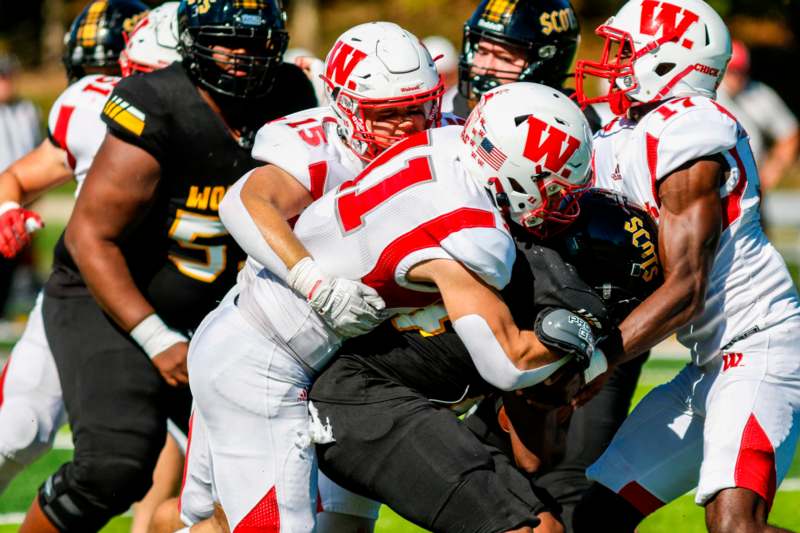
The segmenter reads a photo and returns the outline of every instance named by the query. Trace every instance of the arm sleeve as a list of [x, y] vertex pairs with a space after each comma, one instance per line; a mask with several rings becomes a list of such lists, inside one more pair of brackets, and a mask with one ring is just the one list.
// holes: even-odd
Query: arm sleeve
[[241, 190], [252, 172], [251, 171], [238, 180], [227, 192], [219, 206], [219, 215], [222, 222], [230, 234], [247, 254], [261, 265], [285, 281], [288, 272], [284, 264], [264, 239], [260, 231], [247, 210], [241, 199]]
[[163, 161], [170, 150], [170, 120], [167, 109], [170, 107], [160, 102], [159, 93], [149, 81], [147, 76], [131, 76], [120, 81], [110, 96], [103, 109], [101, 116], [111, 134], [146, 151], [159, 161]]
[[512, 238], [507, 232], [495, 227], [474, 227], [461, 230], [450, 235], [441, 241], [441, 247], [454, 259], [461, 263], [488, 284], [496, 289], [501, 290], [509, 283], [516, 256], [516, 248]]

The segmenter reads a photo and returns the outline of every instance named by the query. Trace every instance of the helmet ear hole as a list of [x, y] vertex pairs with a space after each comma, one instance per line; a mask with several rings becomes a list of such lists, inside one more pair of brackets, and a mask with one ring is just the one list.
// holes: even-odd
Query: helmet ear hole
[[508, 177], [507, 179], [511, 186], [514, 191], [521, 194], [526, 194], [525, 190], [519, 182], [515, 179], [511, 177]]
[[660, 63], [655, 69], [655, 73], [659, 76], [663, 76], [670, 72], [675, 68], [676, 64], [674, 63]]

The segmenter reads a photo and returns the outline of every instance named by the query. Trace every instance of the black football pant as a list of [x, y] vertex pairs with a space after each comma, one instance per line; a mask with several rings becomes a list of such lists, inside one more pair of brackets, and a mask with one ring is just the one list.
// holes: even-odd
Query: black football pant
[[[314, 382], [309, 397], [318, 411], [320, 420], [331, 423], [335, 442], [317, 446], [319, 468], [333, 481], [350, 490], [387, 504], [405, 518], [430, 531], [448, 533], [495, 533], [538, 524], [537, 514], [546, 510], [530, 481], [517, 470], [510, 459], [495, 448], [480, 441], [451, 411], [437, 406], [415, 391], [377, 373], [359, 361], [340, 357]], [[383, 399], [378, 391], [386, 391]]]
[[153, 470], [166, 437], [166, 418], [171, 418], [181, 429], [186, 430], [191, 402], [188, 388], [178, 389], [168, 386], [146, 355], [98, 306], [90, 295], [60, 298], [44, 295], [43, 310], [46, 333], [58, 370], [75, 447], [73, 460], [63, 465], [40, 489], [39, 503], [52, 523], [65, 532], [96, 532], [112, 517], [126, 511], [130, 505], [143, 497], [151, 485]]
[[[560, 505], [562, 518], [567, 532], [573, 532], [572, 520], [575, 507], [592, 484], [585, 475], [586, 470], [605, 450], [627, 416], [643, 364], [647, 359], [648, 353], [618, 367], [596, 397], [573, 413], [568, 430], [565, 454], [562, 460], [552, 469], [534, 478], [537, 486], [546, 490]], [[495, 407], [486, 401], [475, 414], [467, 419], [467, 426], [483, 440], [491, 443], [510, 455], [512, 454], [508, 435], [499, 428]]]

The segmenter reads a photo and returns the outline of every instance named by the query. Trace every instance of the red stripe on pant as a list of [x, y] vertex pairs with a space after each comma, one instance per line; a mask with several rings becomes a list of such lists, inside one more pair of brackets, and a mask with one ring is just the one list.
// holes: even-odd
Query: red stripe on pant
[[776, 490], [777, 476], [776, 471], [774, 449], [768, 437], [753, 414], [751, 414], [743, 431], [739, 453], [736, 462], [734, 477], [736, 487], [748, 489], [756, 493], [764, 499], [770, 509], [772, 505]]
[[664, 505], [663, 502], [635, 481], [631, 481], [617, 493], [627, 501], [641, 513], [645, 516], [650, 515]]
[[233, 533], [280, 533], [280, 519], [276, 491], [274, 485], [267, 493], [248, 513], [239, 523], [235, 528]]
[[11, 356], [9, 356], [0, 374], [0, 406], [2, 406], [4, 398], [4, 388], [5, 380], [8, 369], [10, 365]]

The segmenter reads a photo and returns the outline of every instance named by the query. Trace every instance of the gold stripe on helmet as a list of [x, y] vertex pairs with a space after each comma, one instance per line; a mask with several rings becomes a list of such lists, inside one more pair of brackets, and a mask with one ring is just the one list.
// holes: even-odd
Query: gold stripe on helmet
[[519, 0], [491, 0], [487, 5], [483, 14], [482, 18], [490, 22], [499, 23], [503, 23], [514, 11]]
[[106, 10], [107, 4], [107, 0], [97, 0], [89, 6], [86, 16], [79, 27], [76, 35], [78, 44], [84, 47], [91, 47], [97, 45], [98, 22]]

